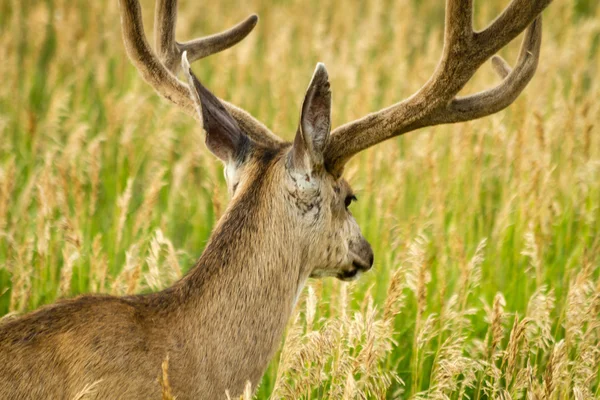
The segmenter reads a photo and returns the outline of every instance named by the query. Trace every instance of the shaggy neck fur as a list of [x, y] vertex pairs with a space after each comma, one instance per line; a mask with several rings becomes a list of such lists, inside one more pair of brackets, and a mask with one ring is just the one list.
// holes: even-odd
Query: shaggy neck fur
[[227, 388], [233, 395], [239, 395], [248, 379], [255, 388], [277, 348], [294, 306], [297, 295], [308, 275], [302, 270], [303, 260], [302, 251], [295, 251], [298, 240], [290, 226], [286, 226], [286, 211], [281, 209], [281, 203], [269, 188], [272, 177], [265, 170], [263, 161], [262, 168], [257, 168], [253, 179], [248, 179], [248, 184], [238, 190], [224, 216], [217, 226], [205, 250], [194, 269], [171, 289], [177, 293], [181, 320], [170, 322], [177, 326], [175, 344], [185, 350], [170, 356], [173, 367], [179, 357], [182, 373], [171, 373], [172, 378], [197, 379], [212, 386], [209, 398], [221, 397]]

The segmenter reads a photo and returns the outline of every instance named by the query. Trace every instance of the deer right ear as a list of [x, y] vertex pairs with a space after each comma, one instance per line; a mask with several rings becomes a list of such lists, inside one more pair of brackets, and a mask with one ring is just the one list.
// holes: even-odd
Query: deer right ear
[[318, 63], [310, 83], [303, 103], [300, 122], [291, 153], [292, 167], [299, 169], [314, 169], [315, 167], [323, 165], [323, 153], [326, 147], [329, 138], [331, 126], [331, 97], [330, 86], [327, 72], [323, 63]]
[[203, 86], [194, 74], [191, 69], [188, 61], [186, 51], [182, 56], [182, 66], [188, 80], [190, 93], [202, 122], [206, 135], [206, 144], [209, 150], [216, 156], [227, 164], [234, 162], [242, 158], [246, 152], [250, 144], [250, 140], [247, 136], [239, 127], [235, 120], [224, 107], [219, 99]]

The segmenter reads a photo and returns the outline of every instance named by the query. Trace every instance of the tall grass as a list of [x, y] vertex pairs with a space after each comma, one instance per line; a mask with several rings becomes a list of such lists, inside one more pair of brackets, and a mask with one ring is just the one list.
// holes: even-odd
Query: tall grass
[[[375, 250], [375, 269], [351, 285], [332, 280], [310, 281], [290, 325], [282, 350], [272, 363], [257, 392], [257, 398], [353, 399], [358, 398], [489, 398], [599, 398], [600, 320], [600, 9], [594, 1], [555, 1], [545, 13], [542, 59], [537, 74], [522, 96], [507, 110], [479, 121], [425, 129], [394, 140], [357, 156], [345, 173], [359, 194], [352, 210]], [[193, 120], [159, 98], [138, 76], [124, 54], [116, 1], [50, 0], [0, 0], [0, 271], [0, 314], [22, 313], [60, 298], [87, 292], [130, 293], [161, 289], [180, 277], [200, 254], [228, 199], [219, 163], [204, 149], [202, 133]], [[194, 65], [199, 76], [213, 91], [249, 111], [288, 140], [295, 131], [302, 96], [316, 61], [326, 62], [332, 79], [334, 126], [404, 98], [422, 85], [434, 68], [442, 45], [442, 2], [409, 0], [357, 2], [342, 0], [301, 1], [201, 2], [181, 0], [178, 36], [181, 40], [227, 28], [253, 11], [262, 17], [256, 31], [238, 46]], [[507, 1], [476, 1], [476, 27], [484, 27]], [[483, 89], [499, 81], [485, 65], [465, 92]], [[151, 28], [153, 1], [143, 0], [146, 26]], [[515, 60], [518, 42], [502, 51], [508, 59]], [[168, 388], [167, 363], [164, 367], [166, 379], [156, 383]]]

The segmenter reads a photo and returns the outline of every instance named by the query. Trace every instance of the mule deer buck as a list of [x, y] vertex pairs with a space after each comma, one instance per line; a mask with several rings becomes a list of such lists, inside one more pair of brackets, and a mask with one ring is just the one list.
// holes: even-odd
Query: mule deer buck
[[[513, 0], [485, 30], [474, 32], [472, 26], [472, 0], [446, 0], [444, 48], [441, 60], [430, 79], [414, 94], [403, 101], [330, 131], [331, 93], [325, 66], [318, 63], [306, 93], [294, 142], [286, 143], [247, 113], [215, 97], [195, 78], [188, 63], [225, 49], [242, 40], [258, 23], [255, 15], [224, 33], [183, 43], [174, 41], [177, 0], [156, 0], [154, 52], [145, 38], [139, 0], [119, 0], [123, 37], [128, 55], [144, 80], [160, 94], [200, 120], [206, 133], [206, 147], [223, 162], [231, 200], [197, 263], [185, 277], [163, 292], [124, 297], [89, 295], [59, 302], [0, 325], [0, 399], [71, 399], [87, 385], [96, 382], [96, 398], [143, 399], [160, 398], [161, 362], [168, 356], [172, 390], [178, 400], [223, 398], [227, 389], [233, 396], [242, 393], [246, 380], [256, 386], [279, 345], [299, 293], [309, 277], [334, 277], [349, 281], [373, 266], [373, 253], [348, 208], [355, 196], [342, 175], [344, 166], [353, 155], [383, 141], [422, 127], [477, 119], [499, 111], [511, 104], [526, 86], [537, 68], [541, 39], [541, 12], [552, 0]], [[471, 95], [457, 96], [479, 67], [525, 29], [525, 34], [516, 66], [513, 70], [499, 56], [491, 59], [502, 80], [496, 87]], [[187, 84], [176, 77], [183, 71]]]

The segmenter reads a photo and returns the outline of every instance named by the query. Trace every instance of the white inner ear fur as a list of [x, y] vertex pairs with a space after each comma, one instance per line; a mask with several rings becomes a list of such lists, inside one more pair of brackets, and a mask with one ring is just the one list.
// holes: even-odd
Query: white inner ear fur
[[305, 170], [310, 171], [314, 164], [323, 164], [323, 156], [321, 151], [315, 150], [315, 146], [318, 148], [322, 149], [327, 138], [327, 135], [319, 135], [314, 126], [310, 124], [308, 124], [302, 128], [302, 133], [306, 148], [305, 156], [303, 158], [303, 167]]
[[316, 112], [311, 113], [310, 119], [310, 123], [303, 124], [303, 134], [309, 148], [312, 153], [317, 153], [314, 148], [323, 149], [329, 136], [330, 125], [328, 114], [316, 111]]
[[241, 175], [241, 168], [234, 162], [231, 160], [224, 163], [224, 175], [227, 185], [228, 192], [230, 197], [234, 196], [233, 195], [235, 190], [239, 184]]

